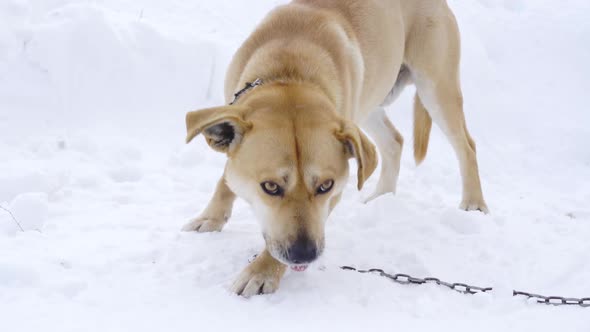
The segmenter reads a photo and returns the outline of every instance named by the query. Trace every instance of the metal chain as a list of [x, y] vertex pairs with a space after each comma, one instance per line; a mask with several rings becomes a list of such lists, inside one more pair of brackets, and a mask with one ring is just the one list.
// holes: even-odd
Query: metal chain
[[[465, 294], [473, 294], [490, 292], [494, 289], [491, 287], [481, 287], [470, 285], [463, 283], [449, 283], [433, 277], [419, 278], [411, 276], [407, 274], [390, 274], [380, 269], [374, 268], [366, 270], [357, 269], [350, 266], [341, 266], [340, 269], [354, 271], [361, 273], [376, 273], [397, 283], [406, 285], [411, 284], [415, 284], [419, 285], [426, 284], [435, 284], [446, 287], [455, 291]], [[567, 305], [574, 305], [584, 307], [590, 307], [590, 297], [582, 298], [569, 298], [557, 296], [547, 296], [521, 291], [513, 290], [513, 296], [523, 296], [528, 298], [526, 299], [535, 299], [537, 303], [556, 306]]]

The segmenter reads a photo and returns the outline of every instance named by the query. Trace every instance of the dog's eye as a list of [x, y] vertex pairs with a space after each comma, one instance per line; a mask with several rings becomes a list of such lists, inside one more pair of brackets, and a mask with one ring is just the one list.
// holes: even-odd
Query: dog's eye
[[332, 188], [334, 184], [334, 181], [330, 179], [323, 182], [317, 189], [317, 193], [320, 194], [324, 194], [330, 191]]
[[261, 186], [265, 193], [272, 196], [277, 196], [282, 195], [283, 192], [281, 187], [277, 184], [273, 182], [269, 181], [261, 183]]

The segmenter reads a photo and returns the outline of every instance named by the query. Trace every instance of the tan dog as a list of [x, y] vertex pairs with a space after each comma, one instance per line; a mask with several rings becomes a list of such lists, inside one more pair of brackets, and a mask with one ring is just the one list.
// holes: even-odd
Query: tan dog
[[201, 232], [220, 231], [230, 216], [236, 195], [249, 202], [261, 223], [266, 248], [240, 275], [232, 287], [235, 293], [247, 296], [276, 291], [287, 264], [296, 270], [302, 270], [322, 253], [324, 246], [324, 224], [330, 212], [338, 202], [348, 177], [348, 158], [355, 158], [358, 166], [358, 190], [377, 167], [377, 156], [374, 146], [358, 127], [359, 124], [371, 137], [377, 146], [382, 159], [382, 171], [375, 191], [368, 200], [396, 190], [403, 138], [386, 116], [384, 107], [394, 101], [407, 84], [414, 83], [417, 88], [414, 109], [414, 154], [417, 164], [423, 160], [426, 153], [432, 118], [447, 136], [458, 157], [463, 185], [462, 209], [488, 212], [481, 190], [474, 142], [467, 131], [462, 108], [463, 103], [459, 79], [460, 43], [456, 21], [445, 0], [296, 0], [272, 11], [236, 53], [227, 73], [225, 85], [226, 102], [230, 105], [187, 113], [188, 143], [201, 132], [213, 149], [227, 154], [228, 158], [224, 173], [209, 204], [202, 214], [185, 226], [184, 230]]

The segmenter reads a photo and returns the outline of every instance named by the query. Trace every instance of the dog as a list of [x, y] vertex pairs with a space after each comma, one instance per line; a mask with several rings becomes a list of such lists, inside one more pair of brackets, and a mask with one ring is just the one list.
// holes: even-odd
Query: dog
[[231, 214], [233, 203], [237, 195], [249, 203], [261, 225], [266, 248], [240, 273], [231, 289], [234, 293], [247, 297], [275, 292], [288, 266], [299, 272], [323, 253], [324, 245], [324, 225], [329, 214], [339, 201], [348, 178], [350, 158], [357, 159], [357, 188], [361, 189], [378, 165], [377, 149], [381, 157], [381, 173], [375, 189], [368, 200], [396, 191], [403, 138], [387, 117], [384, 108], [395, 100], [407, 84], [414, 84], [417, 90], [414, 105], [414, 159], [419, 165], [426, 155], [432, 120], [440, 127], [450, 142], [458, 158], [462, 180], [462, 196], [461, 209], [488, 212], [480, 184], [475, 144], [466, 127], [459, 74], [460, 38], [457, 23], [445, 0], [295, 0], [270, 12], [235, 54], [226, 74], [225, 97], [227, 105], [190, 112], [186, 115], [187, 143], [201, 133], [211, 148], [227, 155], [227, 163], [211, 200], [201, 215], [186, 225], [182, 230], [202, 232], [221, 231]]

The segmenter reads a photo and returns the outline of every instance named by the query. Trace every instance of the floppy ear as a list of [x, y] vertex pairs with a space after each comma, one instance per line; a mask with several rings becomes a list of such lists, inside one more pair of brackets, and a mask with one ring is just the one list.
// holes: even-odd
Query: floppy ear
[[358, 191], [362, 189], [364, 183], [374, 171], [377, 165], [378, 159], [374, 145], [362, 131], [355, 125], [351, 123], [345, 123], [342, 130], [337, 134], [338, 139], [343, 142], [350, 157], [356, 158], [358, 167], [357, 176], [357, 185]]
[[253, 125], [243, 119], [249, 108], [241, 106], [222, 106], [195, 111], [187, 113], [186, 118], [187, 133], [186, 142], [188, 143], [201, 132], [205, 137], [207, 142], [214, 150], [222, 152], [228, 152], [240, 142], [243, 136]]

